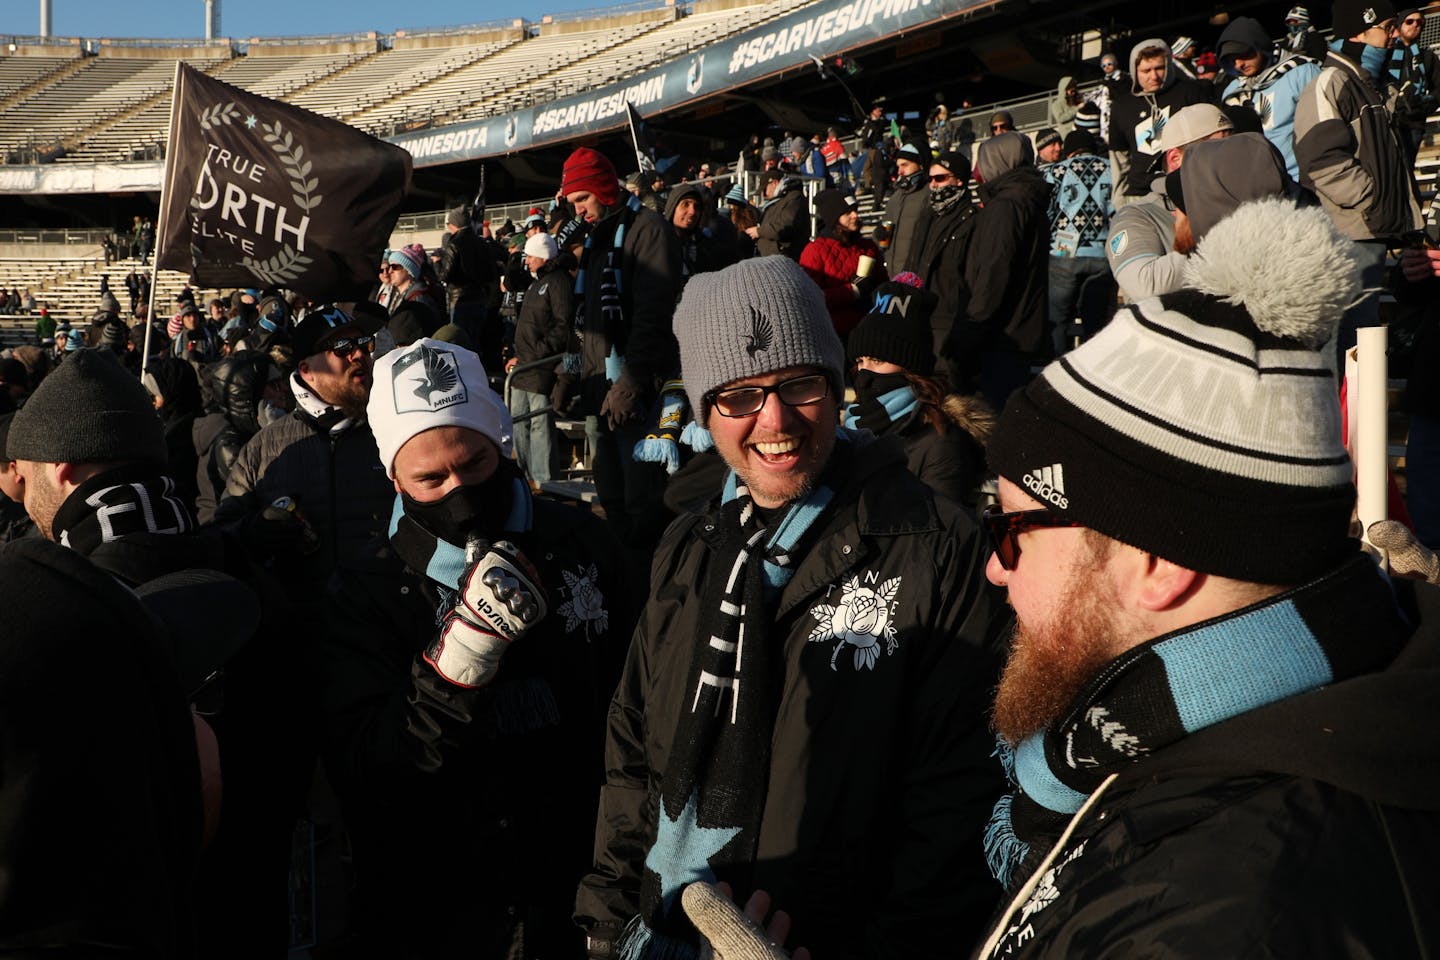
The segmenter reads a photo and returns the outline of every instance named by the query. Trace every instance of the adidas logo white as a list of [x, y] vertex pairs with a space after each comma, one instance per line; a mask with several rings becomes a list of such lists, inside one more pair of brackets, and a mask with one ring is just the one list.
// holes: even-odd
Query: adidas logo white
[[1065, 495], [1062, 464], [1056, 463], [1049, 466], [1033, 470], [1022, 477], [1022, 481], [1034, 496], [1060, 509], [1068, 509], [1068, 499]]

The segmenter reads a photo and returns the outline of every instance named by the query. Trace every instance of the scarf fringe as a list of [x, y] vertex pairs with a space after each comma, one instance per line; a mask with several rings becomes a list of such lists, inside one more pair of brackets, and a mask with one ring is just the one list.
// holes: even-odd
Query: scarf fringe
[[1018, 837], [1013, 829], [1011, 808], [1015, 798], [1015, 794], [1004, 794], [997, 800], [986, 828], [983, 841], [987, 863], [993, 877], [1006, 889], [1010, 889], [1013, 878], [1030, 851], [1029, 845]]
[[494, 687], [491, 702], [491, 710], [496, 733], [502, 737], [516, 736], [560, 726], [560, 712], [550, 686], [542, 678], [528, 678], [522, 684]]
[[637, 915], [628, 923], [617, 944], [617, 957], [621, 960], [697, 960], [700, 951], [697, 946], [653, 930]]
[[697, 421], [692, 421], [686, 425], [681, 434], [680, 442], [689, 445], [697, 454], [714, 448], [713, 438], [709, 431], [699, 425]]

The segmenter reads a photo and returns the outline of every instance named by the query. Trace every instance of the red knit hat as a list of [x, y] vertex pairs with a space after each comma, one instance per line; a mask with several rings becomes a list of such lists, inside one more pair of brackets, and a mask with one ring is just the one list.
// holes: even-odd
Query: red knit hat
[[612, 163], [602, 154], [591, 148], [578, 148], [564, 163], [560, 193], [567, 197], [574, 193], [583, 191], [591, 193], [605, 206], [615, 206], [619, 199], [619, 185], [618, 176]]

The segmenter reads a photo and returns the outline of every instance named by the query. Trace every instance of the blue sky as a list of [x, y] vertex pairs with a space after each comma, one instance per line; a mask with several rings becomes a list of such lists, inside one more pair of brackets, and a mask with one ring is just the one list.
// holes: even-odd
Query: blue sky
[[[528, 3], [466, 2], [459, 0], [434, 0], [421, 4], [377, 0], [221, 0], [221, 35], [237, 38], [370, 31], [392, 33], [397, 29], [457, 25], [523, 17], [538, 21], [543, 14], [610, 6], [602, 0], [532, 0]], [[204, 0], [52, 0], [52, 36], [109, 37], [201, 37], [204, 33]], [[39, 0], [0, 0], [0, 34], [33, 35], [39, 33]]]

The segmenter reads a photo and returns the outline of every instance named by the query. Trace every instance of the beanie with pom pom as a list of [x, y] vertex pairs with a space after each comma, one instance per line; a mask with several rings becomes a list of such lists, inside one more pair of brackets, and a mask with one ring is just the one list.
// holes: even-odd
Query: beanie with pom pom
[[1281, 197], [1245, 203], [1211, 229], [1186, 267], [1187, 288], [1122, 309], [1097, 336], [1048, 366], [1032, 384], [1012, 396], [986, 452], [990, 466], [1046, 508], [1080, 525], [1189, 569], [1256, 583], [1300, 584], [1329, 570], [1357, 549], [1348, 532], [1354, 493], [1350, 460], [1342, 443], [1337, 382], [1319, 347], [1333, 337], [1339, 318], [1361, 289], [1353, 245], [1319, 208], [1300, 209]]

